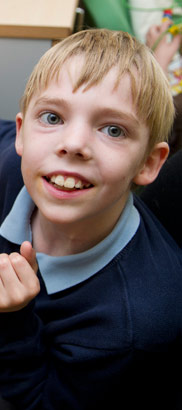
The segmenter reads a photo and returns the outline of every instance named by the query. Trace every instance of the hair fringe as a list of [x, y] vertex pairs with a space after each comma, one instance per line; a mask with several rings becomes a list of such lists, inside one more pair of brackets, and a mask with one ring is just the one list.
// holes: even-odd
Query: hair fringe
[[81, 31], [70, 36], [53, 47], [44, 54], [35, 67], [30, 77], [20, 104], [21, 109], [24, 115], [25, 115], [31, 99], [34, 94], [39, 93], [48, 87], [50, 81], [54, 80], [58, 81], [61, 68], [65, 62], [75, 56], [84, 56], [84, 63], [80, 68], [80, 73], [74, 84], [73, 91], [76, 92], [81, 86], [85, 85], [84, 91], [86, 90], [102, 81], [102, 80], [112, 67], [116, 66], [118, 70], [118, 74], [116, 77], [115, 87], [117, 87], [123, 75], [128, 74], [131, 79], [131, 86], [133, 99], [136, 109], [137, 115], [149, 126], [150, 132], [150, 147], [154, 146], [158, 142], [167, 140], [170, 131], [174, 120], [174, 106], [170, 88], [167, 80], [161, 68], [155, 59], [152, 53], [145, 45], [140, 43], [136, 38], [125, 32], [119, 31], [113, 31], [106, 29], [88, 29], [90, 30]]

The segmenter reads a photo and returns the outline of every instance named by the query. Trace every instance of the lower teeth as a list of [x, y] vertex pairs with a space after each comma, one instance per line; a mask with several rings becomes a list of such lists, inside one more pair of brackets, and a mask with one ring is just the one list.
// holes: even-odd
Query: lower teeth
[[76, 190], [75, 186], [74, 188], [72, 188], [61, 186], [58, 185], [53, 183], [52, 185], [53, 185], [58, 189], [67, 191], [71, 191]]

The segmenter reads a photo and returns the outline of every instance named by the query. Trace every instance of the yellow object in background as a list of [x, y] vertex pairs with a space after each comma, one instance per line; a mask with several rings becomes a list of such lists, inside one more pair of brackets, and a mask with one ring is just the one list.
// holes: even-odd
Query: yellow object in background
[[182, 23], [178, 24], [176, 24], [175, 26], [175, 24], [171, 26], [168, 30], [172, 35], [181, 34], [182, 34]]

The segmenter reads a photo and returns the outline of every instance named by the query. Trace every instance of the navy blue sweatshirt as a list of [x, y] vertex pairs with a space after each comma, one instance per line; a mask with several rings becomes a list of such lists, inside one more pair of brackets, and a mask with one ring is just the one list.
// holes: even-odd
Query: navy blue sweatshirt
[[[106, 408], [130, 410], [136, 409], [149, 410], [182, 410], [182, 384], [180, 379], [182, 347], [182, 251], [141, 201], [136, 197], [135, 204], [140, 214], [141, 221], [136, 234], [124, 249], [106, 266], [95, 275], [79, 284], [63, 291], [48, 295], [40, 273], [41, 292], [27, 307], [17, 312], [0, 314], [0, 393], [14, 405], [16, 410], [98, 410]], [[22, 183], [18, 159], [13, 148], [15, 132], [13, 124], [0, 122], [0, 193], [0, 213], [2, 221], [9, 211]], [[0, 236], [0, 251], [9, 253], [18, 250], [18, 246]], [[9, 137], [6, 144], [6, 132]], [[13, 173], [8, 169], [14, 169]]]
[[157, 217], [182, 249], [182, 150], [180, 150], [170, 157], [166, 162], [160, 172], [156, 180], [142, 191], [141, 196], [142, 199]]

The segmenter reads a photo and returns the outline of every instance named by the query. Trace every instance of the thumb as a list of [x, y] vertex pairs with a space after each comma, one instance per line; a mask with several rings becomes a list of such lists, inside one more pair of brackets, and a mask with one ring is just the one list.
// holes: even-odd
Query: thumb
[[36, 259], [36, 253], [34, 249], [33, 248], [31, 243], [27, 241], [23, 242], [20, 248], [20, 253], [27, 261], [30, 265], [34, 271], [36, 273], [37, 273], [38, 267]]
[[161, 32], [163, 32], [167, 30], [170, 26], [174, 24], [172, 20], [167, 18], [166, 20], [162, 22], [161, 27]]

